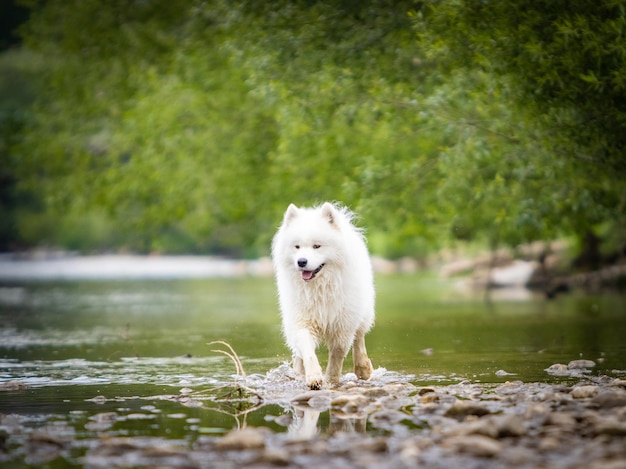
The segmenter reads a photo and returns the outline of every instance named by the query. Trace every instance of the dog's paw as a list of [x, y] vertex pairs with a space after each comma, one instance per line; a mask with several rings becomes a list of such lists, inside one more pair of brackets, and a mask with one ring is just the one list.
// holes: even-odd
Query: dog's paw
[[373, 366], [370, 359], [368, 359], [356, 365], [354, 371], [358, 378], [362, 380], [368, 380], [371, 376], [373, 372]]
[[307, 386], [308, 386], [310, 390], [320, 390], [322, 389], [323, 381], [323, 377], [320, 375], [314, 375], [312, 376], [307, 376], [306, 380]]

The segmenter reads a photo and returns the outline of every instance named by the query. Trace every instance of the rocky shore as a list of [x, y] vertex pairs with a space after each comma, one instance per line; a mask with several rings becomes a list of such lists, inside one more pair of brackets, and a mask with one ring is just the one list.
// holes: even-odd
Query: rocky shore
[[[280, 433], [265, 427], [246, 426], [244, 418], [238, 428], [223, 435], [200, 435], [195, 439], [176, 440], [159, 437], [126, 437], [108, 434], [108, 430], [119, 415], [112, 413], [94, 415], [87, 425], [100, 430], [93, 439], [76, 439], [77, 432], [63, 425], [49, 425], [44, 428], [31, 429], [22, 424], [18, 415], [1, 415], [0, 429], [3, 435], [0, 462], [23, 462], [34, 465], [63, 460], [79, 447], [82, 455], [70, 462], [86, 467], [186, 467], [227, 468], [245, 467], [404, 468], [503, 468], [583, 468], [618, 469], [626, 467], [626, 371], [614, 369], [614, 376], [591, 376], [589, 369], [593, 362], [577, 360], [567, 364], [555, 364], [546, 370], [549, 375], [564, 377], [560, 382], [530, 383], [511, 381], [500, 384], [483, 384], [464, 381], [452, 385], [421, 386], [408, 382], [375, 383], [347, 380], [337, 388], [315, 391], [296, 391], [289, 386], [282, 393], [277, 386], [260, 386], [253, 381], [239, 388], [239, 399], [261, 406], [268, 402], [284, 404], [285, 413], [266, 416], [266, 420], [284, 428]], [[184, 406], [199, 407], [214, 397], [184, 389], [179, 394], [167, 398]]]

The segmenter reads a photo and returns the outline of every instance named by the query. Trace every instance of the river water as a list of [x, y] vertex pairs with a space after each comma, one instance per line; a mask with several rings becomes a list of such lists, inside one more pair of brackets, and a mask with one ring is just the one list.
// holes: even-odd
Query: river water
[[[33, 282], [7, 282], [0, 287], [0, 430], [14, 424], [34, 429], [54, 426], [70, 433], [73, 440], [87, 442], [106, 431], [108, 436], [153, 437], [192, 440], [200, 435], [221, 435], [244, 424], [269, 428], [273, 432], [288, 431], [281, 419], [290, 412], [289, 397], [306, 391], [287, 365], [290, 357], [282, 341], [274, 285], [270, 278], [248, 277], [223, 279]], [[378, 276], [377, 281], [377, 324], [367, 337], [368, 350], [376, 371], [373, 379], [381, 384], [406, 382], [421, 386], [462, 383], [553, 382], [570, 378], [544, 371], [551, 365], [585, 358], [596, 363], [588, 374], [622, 376], [626, 367], [626, 297], [613, 294], [598, 296], [571, 294], [549, 300], [524, 294], [522, 299], [494, 299], [489, 303], [453, 288], [451, 282], [427, 275]], [[44, 459], [28, 461], [27, 449], [8, 439], [6, 462], [13, 464], [48, 462]], [[59, 467], [76, 464], [87, 445], [75, 445], [61, 458], [53, 459]], [[227, 346], [213, 341], [227, 342], [241, 361], [246, 377], [238, 373]], [[344, 366], [344, 383], [352, 380], [349, 357]], [[254, 389], [265, 391], [263, 402], [254, 399]], [[329, 425], [323, 414], [318, 425]], [[325, 350], [320, 350], [320, 359], [325, 362]]]

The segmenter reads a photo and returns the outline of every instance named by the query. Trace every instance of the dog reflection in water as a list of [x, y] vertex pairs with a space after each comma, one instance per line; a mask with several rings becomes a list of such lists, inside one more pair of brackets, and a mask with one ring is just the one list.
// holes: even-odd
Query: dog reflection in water
[[327, 430], [321, 429], [320, 416], [324, 413], [306, 406], [298, 406], [294, 408], [294, 417], [288, 428], [288, 435], [290, 439], [299, 440], [303, 440], [310, 439], [321, 433], [325, 433], [329, 435], [339, 432], [348, 432], [365, 433], [366, 427], [367, 415], [357, 415], [353, 414], [347, 415], [340, 411], [330, 410], [330, 421]]

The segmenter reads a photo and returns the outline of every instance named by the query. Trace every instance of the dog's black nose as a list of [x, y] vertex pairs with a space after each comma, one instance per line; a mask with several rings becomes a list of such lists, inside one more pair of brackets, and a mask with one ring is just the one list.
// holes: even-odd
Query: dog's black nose
[[299, 258], [297, 261], [298, 266], [301, 267], [305, 267], [307, 265], [308, 261], [306, 258]]

